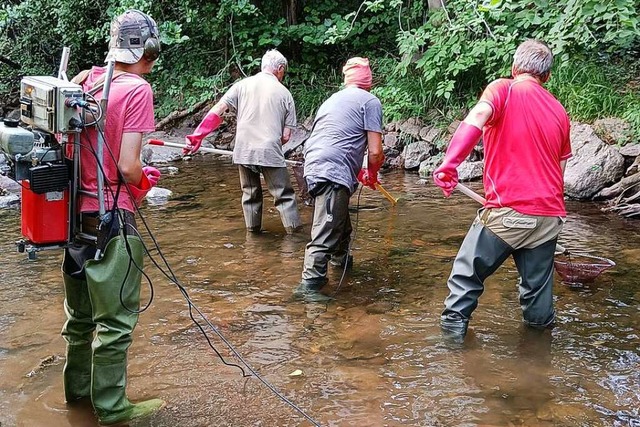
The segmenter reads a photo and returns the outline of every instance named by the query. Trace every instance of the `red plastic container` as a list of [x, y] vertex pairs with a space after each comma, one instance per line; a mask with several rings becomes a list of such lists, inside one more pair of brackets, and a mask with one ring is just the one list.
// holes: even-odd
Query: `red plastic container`
[[42, 194], [37, 194], [30, 190], [29, 182], [25, 180], [22, 184], [21, 219], [21, 227], [22, 235], [32, 243], [41, 245], [48, 244], [64, 243], [68, 241], [69, 199], [69, 189], [58, 192], [50, 192]]

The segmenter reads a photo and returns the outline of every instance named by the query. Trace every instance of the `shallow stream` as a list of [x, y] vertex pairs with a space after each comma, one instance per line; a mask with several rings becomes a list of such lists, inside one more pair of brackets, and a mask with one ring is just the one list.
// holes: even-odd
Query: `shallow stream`
[[[237, 172], [227, 159], [200, 158], [179, 164], [179, 174], [163, 176], [160, 185], [173, 191], [173, 198], [164, 205], [146, 205], [142, 211], [168, 262], [198, 308], [259, 374], [322, 426], [640, 426], [640, 286], [636, 275], [640, 259], [640, 223], [601, 213], [597, 204], [568, 203], [569, 218], [559, 241], [570, 250], [612, 258], [618, 265], [587, 286], [555, 285], [558, 325], [547, 333], [534, 333], [521, 325], [515, 266], [510, 260], [489, 279], [463, 346], [448, 345], [440, 336], [439, 319], [452, 260], [477, 209], [476, 203], [459, 193], [446, 200], [435, 186], [420, 184], [417, 175], [398, 173], [384, 174], [384, 187], [402, 200], [394, 209], [378, 192], [366, 189], [352, 198], [352, 218], [357, 231], [352, 248], [356, 263], [330, 304], [309, 304], [292, 300], [292, 291], [299, 281], [304, 251], [310, 229], [312, 208], [300, 206], [306, 229], [299, 235], [286, 236], [270, 196], [266, 196], [264, 230], [260, 236], [245, 233]], [[306, 426], [311, 424], [256, 379], [222, 363], [191, 320], [183, 294], [147, 260], [145, 269], [153, 284], [154, 296], [151, 306], [141, 316], [129, 357], [129, 395], [133, 400], [154, 397], [165, 398], [168, 406], [152, 418], [131, 424], [142, 426]], [[16, 252], [13, 242], [20, 237], [18, 210], [0, 211], [0, 426], [96, 426], [90, 407], [66, 407], [63, 398], [61, 370], [64, 362], [64, 341], [59, 334], [64, 320], [59, 251], [40, 252], [35, 262]], [[204, 321], [200, 322], [214, 345], [231, 364], [237, 361]], [[329, 292], [335, 292], [342, 270], [331, 269]], [[143, 300], [151, 295], [143, 284]]]

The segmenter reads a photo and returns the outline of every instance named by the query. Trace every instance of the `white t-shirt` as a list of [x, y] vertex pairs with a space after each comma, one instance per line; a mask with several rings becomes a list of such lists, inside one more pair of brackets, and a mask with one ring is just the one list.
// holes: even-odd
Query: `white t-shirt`
[[225, 103], [237, 112], [237, 126], [233, 159], [234, 164], [253, 165], [272, 167], [286, 167], [281, 140], [285, 126], [291, 128], [296, 127], [296, 116], [295, 105], [291, 94], [278, 80], [273, 74], [266, 72], [262, 72], [244, 79], [234, 84], [222, 98]]

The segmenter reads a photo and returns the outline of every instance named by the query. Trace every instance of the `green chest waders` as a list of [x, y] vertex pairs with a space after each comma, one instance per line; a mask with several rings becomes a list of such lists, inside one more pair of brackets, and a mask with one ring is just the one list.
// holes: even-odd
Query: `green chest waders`
[[[63, 330], [63, 335], [69, 344], [65, 372], [65, 394], [67, 398], [83, 397], [89, 388], [92, 403], [102, 425], [116, 424], [147, 415], [161, 408], [164, 402], [157, 398], [136, 404], [130, 403], [126, 396], [127, 368], [127, 352], [132, 340], [132, 334], [138, 319], [138, 314], [133, 312], [139, 310], [141, 273], [144, 251], [143, 244], [138, 237], [121, 233], [108, 241], [101, 260], [88, 259], [84, 264], [84, 281], [72, 277], [68, 270], [64, 273], [66, 298], [65, 303], [68, 319]], [[91, 341], [91, 357], [87, 363], [87, 342]], [[87, 364], [91, 367], [89, 385], [86, 381]], [[65, 255], [65, 266], [68, 256], [73, 257], [71, 248]], [[84, 246], [85, 254], [90, 253], [93, 248]]]

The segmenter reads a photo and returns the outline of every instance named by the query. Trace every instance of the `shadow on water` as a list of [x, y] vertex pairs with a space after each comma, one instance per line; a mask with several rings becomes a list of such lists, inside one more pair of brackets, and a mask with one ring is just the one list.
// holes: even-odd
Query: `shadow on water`
[[[268, 196], [264, 214], [264, 234], [246, 234], [242, 217], [237, 172], [227, 161], [208, 158], [180, 164], [181, 173], [164, 178], [161, 185], [174, 191], [174, 198], [165, 205], [145, 207], [143, 212], [167, 259], [197, 306], [262, 376], [324, 426], [640, 426], [640, 334], [639, 291], [634, 271], [640, 260], [640, 225], [600, 212], [597, 205], [568, 203], [569, 218], [559, 241], [571, 250], [612, 258], [618, 265], [591, 284], [578, 289], [556, 284], [557, 328], [539, 333], [523, 327], [517, 295], [515, 266], [510, 260], [489, 280], [465, 342], [455, 347], [441, 339], [438, 323], [451, 263], [478, 206], [460, 193], [445, 201], [433, 186], [420, 184], [416, 175], [386, 174], [384, 187], [404, 200], [392, 209], [381, 195], [364, 188], [358, 204], [353, 200], [352, 219], [357, 214], [357, 236], [352, 248], [356, 261], [332, 303], [325, 305], [291, 301], [291, 292], [298, 283], [311, 220], [311, 208], [300, 208], [306, 228], [300, 235], [286, 236]], [[152, 426], [299, 426], [311, 424], [279, 400], [254, 377], [242, 378], [239, 369], [223, 365], [189, 318], [189, 309], [178, 289], [147, 261], [146, 270], [153, 282], [156, 297], [135, 332], [129, 360], [129, 396], [135, 400], [158, 395], [169, 403], [158, 415], [131, 425]], [[95, 426], [90, 407], [67, 407], [63, 401], [61, 372], [64, 361], [64, 340], [58, 335], [64, 320], [59, 252], [41, 253], [35, 263], [16, 253], [12, 242], [19, 237], [19, 211], [0, 211], [0, 265], [0, 422], [2, 426]], [[213, 344], [229, 362], [238, 362], [205, 324]], [[336, 289], [342, 270], [330, 269], [329, 294]]]

